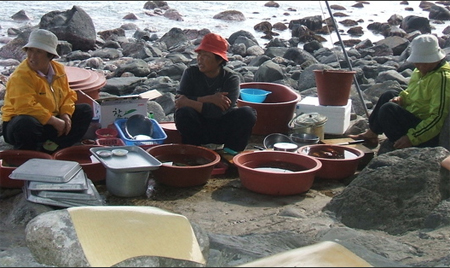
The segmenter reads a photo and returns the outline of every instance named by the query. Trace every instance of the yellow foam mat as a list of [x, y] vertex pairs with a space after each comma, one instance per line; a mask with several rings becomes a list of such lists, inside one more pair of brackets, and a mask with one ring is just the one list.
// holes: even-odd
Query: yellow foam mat
[[109, 267], [132, 257], [145, 256], [158, 256], [191, 261], [203, 264], [206, 262], [192, 228], [187, 218], [182, 215], [171, 213], [154, 207], [136, 206], [86, 206], [84, 207], [72, 207], [68, 209], [79, 240], [88, 261], [92, 267]]
[[292, 250], [256, 260], [239, 266], [237, 267], [372, 267], [370, 264], [340, 244], [330, 241], [326, 241]]

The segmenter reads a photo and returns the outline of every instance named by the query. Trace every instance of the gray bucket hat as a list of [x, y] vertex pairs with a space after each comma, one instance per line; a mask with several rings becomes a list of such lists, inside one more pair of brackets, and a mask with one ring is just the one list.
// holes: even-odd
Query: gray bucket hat
[[411, 53], [407, 60], [407, 61], [415, 63], [430, 63], [437, 62], [441, 60], [446, 57], [446, 53], [439, 47], [439, 43], [437, 37], [431, 34], [422, 34], [413, 39], [411, 43]]
[[24, 46], [23, 45], [23, 49], [28, 48], [36, 48], [41, 49], [56, 56], [56, 57], [60, 57], [59, 56], [56, 50], [58, 43], [58, 39], [56, 35], [50, 31], [43, 29], [37, 29], [32, 31], [29, 37], [28, 43]]

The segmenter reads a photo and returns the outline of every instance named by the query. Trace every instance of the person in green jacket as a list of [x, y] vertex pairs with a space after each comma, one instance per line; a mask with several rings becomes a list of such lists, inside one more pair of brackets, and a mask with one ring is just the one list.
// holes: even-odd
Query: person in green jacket
[[36, 29], [31, 32], [27, 43], [23, 48], [27, 56], [18, 66], [8, 79], [6, 86], [6, 92], [2, 108], [3, 130], [4, 140], [18, 150], [35, 150], [50, 153], [73, 145], [80, 141], [86, 132], [92, 120], [93, 114], [92, 107], [87, 103], [76, 104], [77, 98], [76, 92], [70, 88], [64, 65], [53, 60], [59, 56], [56, 50], [58, 43], [58, 38], [50, 31], [42, 29]]
[[381, 95], [373, 111], [369, 117], [369, 129], [364, 133], [357, 135], [348, 135], [355, 139], [364, 139], [368, 144], [378, 145], [378, 135], [384, 133], [396, 149], [411, 147], [434, 147], [439, 145], [439, 135], [449, 112], [450, 104], [450, 64], [445, 60], [446, 54], [440, 47], [437, 37], [431, 34], [422, 34], [413, 39], [411, 43], [411, 52], [406, 61], [414, 63], [415, 68], [412, 74], [407, 88], [399, 92], [393, 91], [387, 91]]

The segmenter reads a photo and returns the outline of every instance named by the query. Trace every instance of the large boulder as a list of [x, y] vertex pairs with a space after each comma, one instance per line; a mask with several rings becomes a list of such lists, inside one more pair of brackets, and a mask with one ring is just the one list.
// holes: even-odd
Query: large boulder
[[439, 164], [450, 154], [444, 147], [426, 148], [411, 147], [385, 153], [373, 159], [345, 189], [337, 195], [324, 207], [324, 211], [333, 212], [340, 221], [349, 227], [367, 230], [380, 230], [395, 235], [424, 228], [425, 220], [441, 202], [449, 198], [449, 172]]
[[53, 11], [46, 14], [42, 17], [38, 27], [52, 31], [58, 38], [58, 39], [67, 41], [72, 44], [73, 50], [78, 50], [87, 51], [95, 48], [96, 38], [96, 32], [95, 27], [91, 18], [83, 9], [77, 6], [73, 6], [72, 10], [62, 11]]
[[21, 61], [25, 59], [26, 58], [26, 54], [22, 48], [27, 43], [29, 36], [31, 32], [34, 28], [29, 27], [31, 28], [26, 29], [19, 33], [19, 35], [5, 45], [0, 48], [0, 56], [1, 58], [10, 59], [15, 59], [19, 61]]
[[[69, 211], [66, 209], [45, 212], [32, 219], [26, 226], [26, 239], [28, 247], [39, 263], [60, 267], [90, 267], [89, 261], [86, 257], [83, 246], [78, 239], [77, 233]], [[118, 263], [116, 267], [182, 267], [184, 266], [197, 267], [203, 266], [201, 264], [184, 260], [173, 259], [168, 257], [148, 256], [140, 256], [130, 258]], [[207, 233], [198, 225], [191, 223], [192, 230], [196, 237], [203, 255], [207, 260], [209, 253], [209, 239]], [[156, 229], [157, 225], [153, 226], [149, 222], [147, 228], [154, 229], [154, 232], [161, 231]], [[139, 217], [134, 220], [130, 218], [130, 225], [135, 222], [139, 223]], [[118, 244], [118, 251], [122, 245]], [[113, 244], [115, 240], [111, 240]]]

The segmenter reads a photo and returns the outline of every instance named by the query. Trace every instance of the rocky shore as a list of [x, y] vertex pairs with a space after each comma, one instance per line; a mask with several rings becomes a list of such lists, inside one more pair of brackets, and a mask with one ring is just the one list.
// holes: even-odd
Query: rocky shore
[[[226, 174], [212, 178], [205, 186], [188, 189], [177, 189], [156, 185], [151, 195], [140, 198], [120, 198], [109, 195], [102, 183], [96, 186], [105, 198], [108, 206], [153, 206], [186, 216], [193, 225], [203, 253], [209, 267], [227, 267], [239, 265], [274, 254], [326, 241], [334, 241], [344, 246], [372, 265], [381, 267], [426, 266], [450, 266], [448, 247], [450, 236], [449, 171], [440, 166], [441, 161], [449, 154], [448, 147], [393, 150], [385, 143], [370, 163], [352, 177], [339, 181], [317, 180], [308, 192], [293, 196], [271, 197], [250, 192], [241, 185], [236, 168], [230, 167]], [[450, 20], [449, 11], [442, 5], [423, 1], [423, 8], [430, 11], [430, 18], [394, 14], [388, 22], [373, 23], [368, 30], [379, 31], [386, 38], [373, 44], [370, 40], [346, 40], [346, 51], [350, 59], [351, 66], [340, 48], [323, 48], [318, 37], [326, 22], [314, 17], [289, 22], [292, 39], [283, 40], [272, 37], [267, 46], [261, 47], [250, 33], [243, 30], [226, 37], [230, 44], [228, 67], [238, 72], [242, 82], [270, 82], [289, 86], [303, 97], [318, 96], [313, 69], [352, 69], [356, 71], [357, 85], [352, 85], [352, 123], [344, 135], [362, 132], [367, 126], [366, 109], [372, 109], [379, 95], [386, 90], [401, 90], [405, 88], [413, 67], [404, 61], [409, 54], [408, 44], [417, 34], [433, 32], [429, 20]], [[183, 71], [189, 64], [195, 63], [195, 49], [208, 29], [188, 30], [174, 28], [160, 38], [145, 30], [134, 28], [132, 24], [123, 25], [118, 28], [96, 33], [89, 17], [81, 8], [74, 6], [71, 10], [50, 12], [43, 17], [39, 25], [18, 29], [11, 29], [15, 37], [0, 49], [1, 82], [0, 99], [3, 99], [7, 78], [25, 55], [21, 50], [33, 28], [39, 27], [54, 31], [60, 39], [58, 51], [61, 56], [58, 60], [66, 65], [98, 70], [104, 73], [108, 83], [100, 90], [100, 97], [137, 94], [156, 89], [163, 95], [147, 102], [147, 110], [153, 112], [156, 121], [173, 121], [174, 95]], [[2, 189], [0, 195], [0, 266], [9, 267], [89, 266], [83, 253], [66, 210], [28, 202], [24, 198], [21, 189]], [[192, 264], [173, 259], [148, 257], [125, 261], [116, 266], [192, 266]], [[150, 12], [163, 12], [168, 9], [162, 1], [150, 1], [145, 4]], [[442, 48], [449, 54], [450, 42], [446, 33], [435, 33], [439, 38]], [[263, 137], [254, 136], [249, 147], [261, 143]], [[133, 38], [125, 38], [125, 30], [135, 29]], [[269, 39], [272, 25], [264, 24]], [[11, 148], [8, 144], [0, 142], [2, 150]]]

